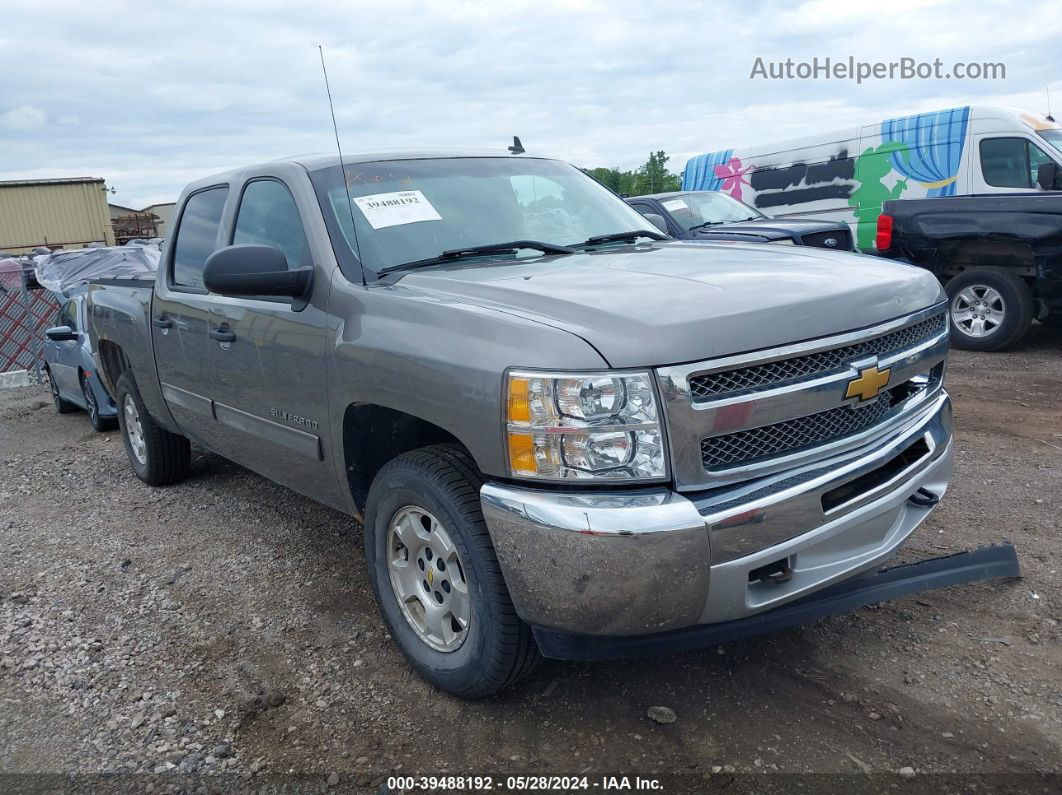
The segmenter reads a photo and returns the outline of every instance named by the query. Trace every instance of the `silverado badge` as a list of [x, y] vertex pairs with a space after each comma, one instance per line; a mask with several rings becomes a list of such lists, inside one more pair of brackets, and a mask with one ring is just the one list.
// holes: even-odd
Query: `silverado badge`
[[879, 371], [875, 364], [860, 371], [859, 376], [848, 383], [845, 398], [849, 399], [858, 396], [862, 402], [876, 397], [882, 389], [888, 384], [891, 372], [889, 368]]

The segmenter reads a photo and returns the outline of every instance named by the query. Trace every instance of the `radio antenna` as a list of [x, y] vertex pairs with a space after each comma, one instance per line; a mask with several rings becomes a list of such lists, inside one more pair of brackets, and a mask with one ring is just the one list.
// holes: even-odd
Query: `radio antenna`
[[346, 196], [351, 223], [351, 227], [355, 251], [362, 274], [363, 286], [366, 283], [363, 264], [360, 252], [353, 209], [353, 204], [347, 180], [347, 176], [338, 129], [322, 45], [318, 44], [321, 65], [331, 116], [337, 149], [342, 180]]
[[1050, 84], [1047, 84], [1045, 88], [1046, 88], [1047, 100], [1047, 117], [1050, 121], [1054, 121], [1054, 119], [1051, 110], [1051, 103]]

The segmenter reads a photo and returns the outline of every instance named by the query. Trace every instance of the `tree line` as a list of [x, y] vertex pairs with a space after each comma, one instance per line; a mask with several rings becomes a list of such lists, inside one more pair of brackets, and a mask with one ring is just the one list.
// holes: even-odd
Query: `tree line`
[[624, 171], [614, 168], [601, 167], [581, 169], [586, 173], [622, 196], [634, 196], [680, 190], [681, 185], [679, 176], [670, 172], [667, 168], [668, 156], [661, 150], [650, 154], [646, 163], [636, 169]]

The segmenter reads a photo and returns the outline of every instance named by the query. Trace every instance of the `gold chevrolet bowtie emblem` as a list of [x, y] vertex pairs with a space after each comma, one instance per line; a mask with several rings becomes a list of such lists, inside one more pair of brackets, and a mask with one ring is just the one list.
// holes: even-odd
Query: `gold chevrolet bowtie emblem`
[[858, 396], [864, 402], [877, 396], [881, 390], [888, 384], [891, 372], [889, 368], [879, 371], [875, 364], [860, 371], [859, 377], [849, 382], [847, 386], [846, 400]]
[[426, 578], [430, 587], [433, 583], [433, 579], [434, 579], [432, 570], [429, 568], [427, 572]]

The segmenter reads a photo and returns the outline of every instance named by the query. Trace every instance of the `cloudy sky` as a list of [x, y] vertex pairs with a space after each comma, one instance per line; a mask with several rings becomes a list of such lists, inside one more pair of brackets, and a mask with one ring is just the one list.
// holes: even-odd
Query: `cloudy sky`
[[[67, 0], [6, 0], [0, 35], [0, 179], [101, 176], [117, 191], [110, 200], [133, 208], [175, 199], [186, 180], [235, 166], [301, 152], [334, 150], [316, 43], [324, 45], [344, 148], [349, 151], [422, 146], [505, 146], [516, 132], [529, 150], [557, 155], [583, 166], [637, 167], [651, 150], [666, 149], [677, 172], [689, 154], [784, 139], [913, 112], [976, 102], [1011, 104], [1046, 111], [1045, 86], [1052, 84], [1055, 115], [1062, 117], [1062, 22], [1057, 0], [1011, 2], [932, 0], [765, 2], [646, 2], [642, 0], [493, 0], [489, 2], [387, 2], [175, 0], [162, 3]], [[1005, 63], [1006, 80], [769, 81], [749, 78], [755, 59], [805, 61], [813, 57], [873, 61], [902, 59]]]

